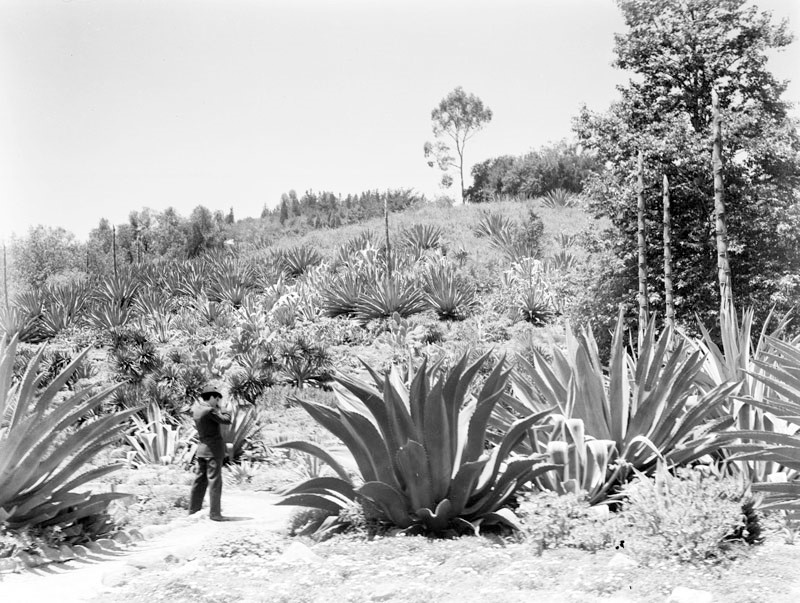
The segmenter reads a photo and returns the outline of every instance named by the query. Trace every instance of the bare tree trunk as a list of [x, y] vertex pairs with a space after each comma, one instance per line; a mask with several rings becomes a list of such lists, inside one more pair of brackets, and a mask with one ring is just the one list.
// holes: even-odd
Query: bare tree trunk
[[726, 210], [724, 200], [724, 185], [722, 175], [722, 148], [721, 119], [718, 96], [716, 90], [712, 88], [712, 134], [713, 138], [712, 155], [712, 168], [714, 183], [714, 209], [716, 224], [717, 265], [720, 293], [720, 310], [722, 314], [731, 309], [733, 304], [731, 282], [731, 274], [728, 256], [727, 243]]
[[115, 226], [112, 226], [112, 241], [113, 261], [114, 273], [115, 279], [117, 276], [117, 264], [116, 241], [116, 235]]
[[384, 205], [385, 221], [386, 254], [387, 277], [391, 281], [392, 277], [391, 250], [389, 232], [389, 221], [388, 198], [388, 193], [385, 197]]
[[666, 316], [666, 324], [669, 329], [674, 329], [674, 307], [672, 277], [671, 227], [671, 213], [669, 183], [667, 176], [663, 175], [663, 234], [664, 256], [664, 278], [665, 294]]
[[4, 294], [5, 306], [7, 313], [9, 310], [8, 290], [7, 283], [7, 269], [6, 246], [3, 242], [3, 278]]
[[638, 295], [639, 317], [639, 330], [640, 340], [648, 321], [647, 273], [646, 246], [645, 204], [644, 193], [643, 162], [643, 151], [640, 150], [638, 156], [637, 170], [638, 190], [638, 201], [637, 205], [638, 215], [637, 227], [638, 239], [638, 271], [639, 291]]

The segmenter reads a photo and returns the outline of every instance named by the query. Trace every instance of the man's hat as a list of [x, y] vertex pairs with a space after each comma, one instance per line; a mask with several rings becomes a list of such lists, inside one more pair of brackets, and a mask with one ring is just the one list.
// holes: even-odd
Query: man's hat
[[209, 383], [201, 390], [200, 395], [204, 397], [207, 395], [214, 394], [218, 396], [222, 397], [222, 392], [221, 394], [220, 389], [215, 383]]

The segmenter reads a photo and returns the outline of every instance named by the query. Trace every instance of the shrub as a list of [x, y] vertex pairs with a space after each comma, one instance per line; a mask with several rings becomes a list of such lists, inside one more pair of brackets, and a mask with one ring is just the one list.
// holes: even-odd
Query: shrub
[[517, 513], [521, 520], [525, 535], [543, 549], [556, 548], [562, 546], [594, 551], [609, 547], [618, 542], [618, 522], [609, 520], [601, 511], [607, 507], [600, 507], [600, 511], [593, 509], [582, 495], [573, 493], [559, 494], [550, 491], [527, 493], [521, 497]]
[[[754, 542], [745, 528], [747, 523], [742, 505], [748, 501], [740, 483], [732, 478], [720, 479], [706, 477], [694, 470], [680, 470], [677, 476], [670, 475], [662, 463], [652, 479], [638, 472], [635, 479], [624, 487], [621, 493], [623, 499], [622, 516], [633, 537], [624, 538], [634, 546], [634, 551], [645, 557], [674, 557], [683, 562], [698, 562], [723, 559], [731, 553], [731, 541]], [[645, 535], [650, 543], [644, 543], [635, 535]]]

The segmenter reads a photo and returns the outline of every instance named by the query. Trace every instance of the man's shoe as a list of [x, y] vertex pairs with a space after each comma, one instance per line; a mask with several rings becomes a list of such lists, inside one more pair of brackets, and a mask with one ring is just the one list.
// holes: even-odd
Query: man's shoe
[[226, 519], [224, 516], [220, 515], [211, 515], [209, 516], [212, 521], [226, 521]]

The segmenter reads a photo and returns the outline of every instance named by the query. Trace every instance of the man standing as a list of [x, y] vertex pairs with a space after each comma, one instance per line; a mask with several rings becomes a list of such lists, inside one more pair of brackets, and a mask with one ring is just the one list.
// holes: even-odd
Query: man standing
[[231, 424], [231, 414], [228, 406], [220, 407], [222, 396], [217, 387], [210, 383], [201, 391], [200, 397], [192, 407], [192, 412], [199, 440], [196, 456], [195, 478], [191, 490], [189, 514], [193, 514], [201, 510], [207, 487], [210, 495], [210, 519], [217, 521], [224, 521], [221, 510], [222, 470], [226, 449], [219, 425]]

